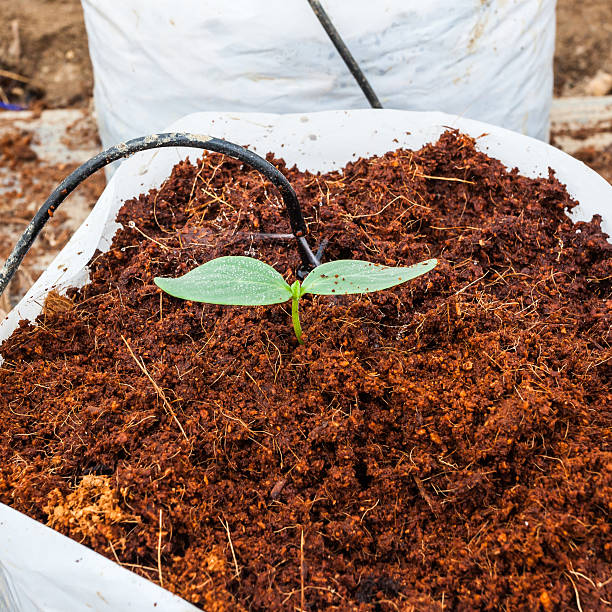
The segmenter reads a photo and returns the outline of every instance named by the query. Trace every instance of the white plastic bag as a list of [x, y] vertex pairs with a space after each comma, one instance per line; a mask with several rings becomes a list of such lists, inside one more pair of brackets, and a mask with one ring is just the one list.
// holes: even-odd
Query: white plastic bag
[[[261, 154], [271, 151], [283, 157], [289, 165], [316, 172], [340, 168], [355, 157], [381, 154], [399, 147], [416, 148], [433, 141], [450, 125], [477, 138], [478, 148], [528, 176], [547, 176], [549, 167], [553, 168], [572, 196], [581, 202], [571, 215], [575, 220], [590, 220], [593, 214], [602, 214], [604, 231], [612, 233], [612, 186], [582, 163], [562, 152], [541, 142], [491, 125], [438, 113], [357, 110], [314, 113], [305, 115], [237, 114], [200, 113], [185, 117], [169, 127], [171, 131], [204, 132], [239, 143], [250, 143], [249, 148]], [[0, 602], [21, 597], [30, 607], [18, 608], [10, 612], [118, 610], [150, 611], [153, 602], [159, 602], [155, 610], [189, 612], [193, 607], [93, 552], [0, 503], [0, 563]], [[22, 318], [33, 319], [39, 312], [49, 290], [81, 285], [87, 278], [87, 264], [96, 249], [106, 251], [118, 226], [114, 219], [124, 201], [162, 184], [174, 164], [188, 155], [195, 161], [201, 151], [192, 149], [162, 149], [137, 154], [122, 164], [100, 198], [89, 217], [46, 271], [0, 326], [0, 342], [9, 336]]]
[[68, 538], [0, 503], [0, 612], [198, 612], [197, 608], [156, 585]]
[[[368, 103], [305, 0], [161, 0], [154, 2], [147, 0], [82, 0], [95, 78], [94, 96], [101, 136], [105, 147], [158, 130], [190, 112], [209, 111], [296, 113], [336, 109], [368, 108]], [[446, 112], [502, 126], [547, 141], [553, 80], [552, 65], [555, 31], [555, 0], [378, 0], [324, 0], [324, 6], [385, 108]]]

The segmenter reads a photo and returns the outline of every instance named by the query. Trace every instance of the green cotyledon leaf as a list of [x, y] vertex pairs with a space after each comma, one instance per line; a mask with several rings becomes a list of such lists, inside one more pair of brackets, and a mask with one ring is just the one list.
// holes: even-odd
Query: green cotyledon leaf
[[269, 265], [256, 259], [243, 256], [225, 256], [210, 261], [177, 278], [154, 278], [155, 284], [165, 292], [175, 297], [187, 300], [216, 304], [233, 305], [263, 305], [281, 303], [292, 298], [291, 288], [279, 273]]
[[338, 260], [322, 264], [311, 271], [302, 284], [301, 294], [309, 293], [323, 295], [334, 295], [366, 293], [386, 289], [415, 278], [433, 269], [438, 263], [436, 259], [431, 259], [406, 267], [390, 267], [366, 261], [354, 260]]

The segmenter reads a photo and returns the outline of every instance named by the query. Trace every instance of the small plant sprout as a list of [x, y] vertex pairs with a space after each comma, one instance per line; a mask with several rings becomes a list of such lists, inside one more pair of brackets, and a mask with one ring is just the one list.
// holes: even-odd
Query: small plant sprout
[[390, 267], [366, 261], [354, 260], [337, 260], [319, 265], [309, 273], [301, 284], [298, 279], [290, 286], [273, 267], [259, 260], [243, 256], [225, 256], [210, 261], [178, 278], [154, 278], [155, 284], [165, 292], [175, 297], [187, 300], [214, 304], [256, 306], [281, 303], [292, 299], [292, 317], [295, 333], [299, 343], [303, 344], [299, 313], [299, 299], [307, 293], [321, 295], [363, 294], [390, 288], [417, 277], [433, 269], [437, 264], [437, 259], [430, 259], [408, 267]]

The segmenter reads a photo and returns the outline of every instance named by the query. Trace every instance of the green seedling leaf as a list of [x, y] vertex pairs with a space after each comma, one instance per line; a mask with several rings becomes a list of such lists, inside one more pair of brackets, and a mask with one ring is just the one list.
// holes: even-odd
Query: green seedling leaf
[[307, 293], [323, 295], [336, 295], [365, 293], [387, 289], [415, 278], [433, 269], [437, 264], [437, 259], [430, 259], [408, 267], [390, 267], [370, 262], [357, 260], [338, 260], [322, 264], [314, 269], [303, 282], [301, 293]]
[[277, 271], [267, 264], [256, 259], [242, 256], [225, 256], [210, 261], [178, 278], [154, 278], [155, 284], [168, 294], [181, 299], [208, 303], [230, 305], [264, 305], [282, 303], [292, 298], [292, 289]]
[[386, 289], [408, 281], [429, 271], [437, 265], [437, 259], [432, 259], [407, 267], [390, 267], [366, 261], [352, 260], [338, 260], [320, 265], [309, 274], [301, 285], [298, 279], [290, 286], [274, 268], [256, 259], [242, 256], [227, 256], [212, 260], [178, 278], [154, 278], [156, 285], [168, 294], [181, 299], [217, 304], [234, 305], [268, 305], [292, 300], [292, 317], [295, 333], [299, 343], [303, 344], [301, 327], [299, 319], [299, 299], [306, 293], [325, 295], [336, 295], [366, 293]]

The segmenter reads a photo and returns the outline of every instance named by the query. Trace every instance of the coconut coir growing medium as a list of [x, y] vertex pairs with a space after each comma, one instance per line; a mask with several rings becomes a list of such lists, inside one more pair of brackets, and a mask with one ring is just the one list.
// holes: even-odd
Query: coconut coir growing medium
[[449, 131], [436, 144], [349, 163], [343, 171], [317, 175], [280, 166], [297, 191], [311, 229], [310, 244], [328, 241], [324, 259], [355, 258], [391, 265], [409, 265], [434, 256], [441, 262], [433, 272], [393, 289], [360, 296], [306, 296], [300, 304], [306, 345], [299, 347], [291, 327], [289, 304], [264, 307], [228, 307], [180, 301], [161, 293], [153, 283], [154, 276], [177, 276], [221, 254], [252, 255], [276, 267], [290, 283], [300, 259], [291, 241], [252, 234], [290, 232], [280, 199], [259, 174], [217, 154], [206, 155], [197, 166], [180, 162], [160, 189], [125, 203], [118, 218], [122, 225], [109, 252], [93, 257], [90, 284], [64, 298], [52, 294], [36, 325], [24, 323], [2, 347], [5, 360], [1, 370], [0, 500], [74, 538], [206, 609], [519, 610], [604, 609], [612, 599], [610, 526], [612, 457], [609, 445], [611, 404], [611, 248], [595, 217], [591, 223], [572, 223], [564, 212], [576, 205], [556, 178], [527, 179], [476, 150], [473, 139]]

